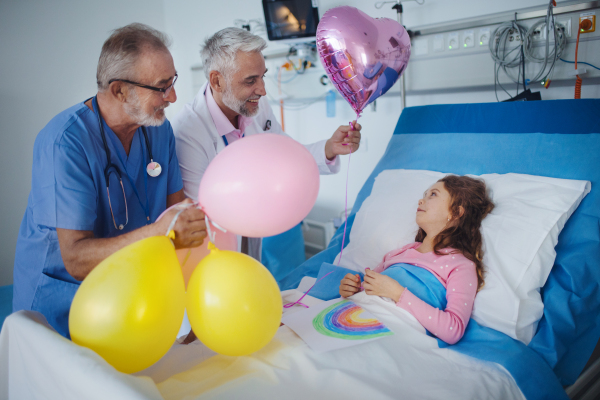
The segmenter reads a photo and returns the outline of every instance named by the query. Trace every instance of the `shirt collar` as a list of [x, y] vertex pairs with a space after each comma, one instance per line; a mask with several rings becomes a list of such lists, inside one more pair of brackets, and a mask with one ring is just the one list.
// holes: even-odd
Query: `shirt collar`
[[254, 118], [238, 115], [238, 124], [240, 128], [237, 130], [225, 115], [216, 102], [213, 96], [210, 85], [208, 84], [205, 91], [205, 97], [208, 108], [219, 135], [223, 136], [236, 131], [241, 135], [245, 133], [245, 130], [252, 122]]

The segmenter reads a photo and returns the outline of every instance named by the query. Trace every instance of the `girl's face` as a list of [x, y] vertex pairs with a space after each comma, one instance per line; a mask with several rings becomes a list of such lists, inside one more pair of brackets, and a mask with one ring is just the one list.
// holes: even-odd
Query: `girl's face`
[[437, 182], [424, 193], [423, 198], [419, 200], [416, 215], [416, 222], [427, 234], [435, 236], [445, 228], [451, 218], [450, 206], [451, 204], [451, 197], [448, 191], [446, 190], [443, 182]]

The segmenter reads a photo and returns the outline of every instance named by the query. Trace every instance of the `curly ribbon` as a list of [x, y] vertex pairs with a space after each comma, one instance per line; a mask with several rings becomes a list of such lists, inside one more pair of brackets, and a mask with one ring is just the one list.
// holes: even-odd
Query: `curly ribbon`
[[296, 304], [300, 305], [306, 308], [310, 307], [306, 305], [301, 302], [301, 301], [312, 289], [316, 284], [330, 274], [334, 272], [335, 271], [331, 271], [325, 275], [318, 280], [296, 301], [292, 303], [289, 303], [283, 306], [285, 308], [289, 308], [295, 305]]
[[[348, 166], [346, 182], [345, 203], [345, 215], [344, 230], [343, 234], [342, 241], [340, 256], [338, 260], [337, 265], [339, 266], [342, 258], [346, 233], [347, 225], [347, 220], [348, 214], [347, 216], [348, 206], [348, 196], [349, 176], [350, 164], [351, 156], [352, 152], [350, 152], [348, 160]], [[352, 130], [355, 130], [355, 125], [351, 120], [350, 125]], [[356, 122], [360, 118], [360, 114], [358, 112]]]

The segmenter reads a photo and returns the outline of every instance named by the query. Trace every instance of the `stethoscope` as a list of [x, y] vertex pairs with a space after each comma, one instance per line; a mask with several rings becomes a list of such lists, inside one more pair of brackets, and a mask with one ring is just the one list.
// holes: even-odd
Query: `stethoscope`
[[[122, 231], [128, 222], [128, 208], [122, 178], [122, 174], [118, 166], [111, 162], [111, 153], [109, 148], [107, 142], [103, 126], [103, 119], [97, 101], [97, 96], [94, 96], [92, 101], [94, 110], [97, 110], [97, 116], [101, 135], [107, 159], [107, 165], [104, 170], [104, 173], [110, 210], [115, 228]], [[117, 175], [121, 186], [125, 203], [126, 219], [126, 223], [117, 225], [114, 216], [109, 191], [109, 179], [112, 172]], [[142, 126], [142, 132], [144, 136], [147, 150], [150, 158], [150, 162], [146, 168], [147, 174], [152, 177], [157, 177], [162, 173], [162, 168], [158, 162], [154, 162], [150, 144], [146, 129], [146, 127]], [[126, 174], [136, 195], [140, 204], [145, 211], [148, 223], [150, 223], [149, 207], [149, 203], [147, 185], [147, 178], [144, 174], [144, 181], [146, 196], [146, 205], [142, 204], [139, 194], [135, 185], [130, 176]], [[121, 157], [117, 154], [119, 158]]]

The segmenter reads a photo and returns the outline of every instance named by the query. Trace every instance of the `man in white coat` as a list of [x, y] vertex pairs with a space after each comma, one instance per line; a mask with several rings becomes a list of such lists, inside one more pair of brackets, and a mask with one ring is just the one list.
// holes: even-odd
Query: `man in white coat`
[[[236, 28], [225, 28], [207, 39], [201, 51], [201, 57], [208, 82], [202, 87], [192, 102], [188, 103], [171, 121], [176, 139], [176, 151], [184, 184], [184, 194], [197, 201], [200, 182], [210, 162], [229, 144], [246, 136], [264, 133], [285, 134], [277, 121], [267, 100], [264, 79], [267, 70], [262, 52], [267, 45], [263, 39], [245, 30]], [[357, 150], [359, 146], [361, 125], [355, 123], [355, 131], [349, 126], [340, 126], [329, 139], [305, 146], [315, 158], [321, 174], [337, 173], [341, 167], [338, 155], [348, 154]], [[260, 260], [261, 246], [261, 238], [238, 238], [238, 250]], [[189, 331], [189, 322], [184, 321], [179, 334]], [[195, 339], [195, 334], [191, 331], [183, 343], [189, 343]]]
[[[210, 162], [229, 144], [246, 136], [264, 133], [285, 134], [276, 119], [266, 97], [264, 77], [267, 71], [262, 51], [267, 45], [264, 39], [243, 29], [235, 28], [225, 28], [206, 40], [201, 52], [201, 57], [208, 82], [202, 87], [192, 102], [188, 103], [171, 121], [176, 139], [176, 150], [179, 161], [186, 196], [197, 200], [200, 181]], [[313, 154], [321, 174], [337, 173], [341, 167], [338, 155], [348, 154], [357, 150], [359, 146], [361, 125], [355, 123], [355, 131], [349, 126], [340, 126], [329, 139], [304, 146]], [[260, 261], [260, 239], [245, 240], [240, 240], [241, 250]]]

